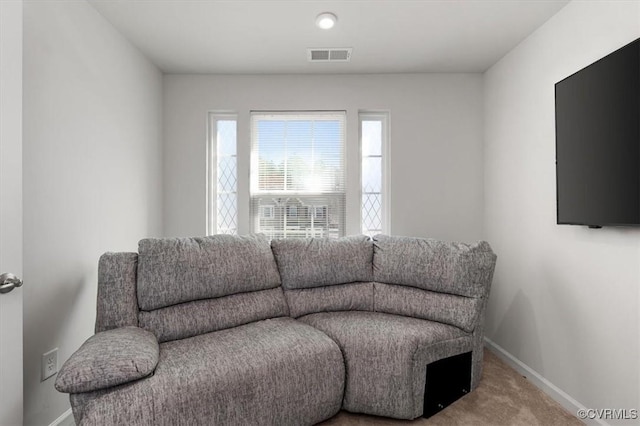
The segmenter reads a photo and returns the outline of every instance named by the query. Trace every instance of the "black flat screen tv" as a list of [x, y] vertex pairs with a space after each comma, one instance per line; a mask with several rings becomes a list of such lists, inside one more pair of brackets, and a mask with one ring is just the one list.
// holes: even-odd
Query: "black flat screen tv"
[[558, 224], [584, 225], [595, 228], [606, 226], [640, 226], [640, 38], [555, 84], [557, 220]]

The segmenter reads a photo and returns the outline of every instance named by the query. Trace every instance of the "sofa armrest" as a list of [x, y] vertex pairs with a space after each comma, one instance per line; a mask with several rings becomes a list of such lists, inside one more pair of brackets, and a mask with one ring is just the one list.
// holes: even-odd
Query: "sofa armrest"
[[112, 387], [143, 378], [153, 373], [157, 365], [159, 357], [159, 346], [155, 335], [138, 327], [128, 326], [98, 333], [88, 339], [64, 364], [60, 370], [55, 382], [55, 387], [58, 391], [66, 393], [77, 393], [88, 392]]

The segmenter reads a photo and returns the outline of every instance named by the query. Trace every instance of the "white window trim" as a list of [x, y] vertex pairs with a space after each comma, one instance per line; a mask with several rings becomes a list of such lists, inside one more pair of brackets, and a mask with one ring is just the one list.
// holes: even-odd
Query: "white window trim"
[[382, 161], [382, 174], [381, 185], [382, 203], [381, 207], [382, 213], [382, 233], [390, 235], [391, 231], [390, 209], [391, 203], [390, 178], [390, 149], [389, 145], [390, 133], [390, 111], [376, 111], [360, 110], [358, 114], [359, 157], [358, 162], [360, 171], [359, 176], [359, 208], [360, 232], [363, 232], [362, 203], [363, 203], [362, 182], [362, 121], [381, 121], [382, 141], [381, 151]]
[[[210, 111], [208, 114], [207, 137], [206, 149], [207, 167], [206, 194], [206, 235], [212, 235], [217, 233], [217, 159], [217, 122], [231, 120], [236, 121], [236, 128], [238, 128], [238, 114], [233, 112], [220, 112]], [[239, 162], [238, 149], [238, 144], [236, 139], [236, 158]], [[235, 193], [240, 192], [238, 186]], [[240, 203], [238, 197], [236, 202]], [[237, 218], [238, 227], [239, 223]]]

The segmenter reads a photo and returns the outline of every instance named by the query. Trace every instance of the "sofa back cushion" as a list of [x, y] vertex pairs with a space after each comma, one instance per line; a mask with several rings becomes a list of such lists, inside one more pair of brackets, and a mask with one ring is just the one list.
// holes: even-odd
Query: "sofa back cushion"
[[483, 299], [434, 292], [408, 286], [379, 283], [374, 283], [375, 304], [374, 311], [417, 318], [453, 325], [467, 332], [473, 332], [478, 323], [483, 304]]
[[137, 280], [138, 318], [139, 326], [154, 333], [160, 342], [181, 339], [261, 320], [290, 315], [281, 286], [276, 263], [267, 238], [261, 234], [244, 236], [217, 235], [207, 237], [160, 239], [144, 239], [139, 242]]
[[160, 343], [168, 341], [176, 340], [234, 327], [256, 321], [289, 315], [289, 310], [283, 295], [282, 287], [238, 294], [216, 298], [194, 301], [166, 307], [151, 311], [140, 311], [139, 316], [140, 327], [153, 332]]
[[192, 301], [221, 297], [235, 294], [276, 288], [281, 284], [278, 270], [268, 240], [265, 235], [255, 234], [246, 236], [217, 235], [207, 237], [152, 239], [144, 239], [139, 242], [137, 281], [137, 290], [138, 304], [141, 310], [148, 311]]
[[374, 237], [373, 275], [376, 282], [416, 287], [424, 290], [468, 297], [483, 297], [488, 294], [495, 265], [496, 257], [488, 243], [483, 241], [473, 245], [445, 242], [432, 239], [378, 235]]
[[336, 239], [326, 238], [294, 239], [287, 239], [275, 240], [271, 242], [272, 249], [276, 259], [282, 282], [282, 286], [286, 290], [310, 288], [337, 285], [355, 282], [371, 282], [373, 278], [372, 262], [373, 256], [373, 245], [367, 236], [351, 236]]
[[370, 282], [357, 282], [346, 284], [325, 286], [321, 287], [287, 290], [285, 292], [286, 299], [290, 310], [290, 315], [295, 318], [312, 313], [338, 311], [373, 311], [374, 307], [374, 283]]

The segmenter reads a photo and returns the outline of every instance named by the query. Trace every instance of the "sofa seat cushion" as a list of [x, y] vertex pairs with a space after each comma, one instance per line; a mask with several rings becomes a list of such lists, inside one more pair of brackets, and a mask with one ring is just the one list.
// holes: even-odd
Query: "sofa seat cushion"
[[345, 359], [346, 378], [343, 408], [349, 411], [403, 419], [412, 419], [422, 416], [427, 363], [472, 350], [472, 335], [456, 327], [432, 321], [376, 312], [353, 311], [317, 313], [304, 316], [298, 319], [324, 332], [338, 343]]
[[[335, 342], [318, 330], [291, 318], [277, 318], [252, 323], [185, 339], [160, 344], [160, 359], [154, 375], [140, 382], [137, 393], [130, 387], [115, 390], [122, 393], [122, 399], [115, 394], [101, 395], [84, 406], [81, 424], [111, 424], [110, 419], [117, 420], [120, 413], [106, 414], [100, 411], [100, 399], [109, 398], [110, 404], [122, 410], [135, 411], [137, 407], [131, 407], [138, 399], [144, 405], [150, 393], [153, 409], [151, 425], [311, 425], [329, 418], [340, 410], [344, 386], [344, 365], [341, 352]], [[95, 416], [98, 411], [102, 419]]]

